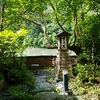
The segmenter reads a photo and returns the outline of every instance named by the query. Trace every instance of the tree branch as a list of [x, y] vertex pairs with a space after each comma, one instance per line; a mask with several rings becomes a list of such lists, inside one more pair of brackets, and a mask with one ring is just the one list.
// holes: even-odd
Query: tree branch
[[41, 23], [28, 19], [25, 19], [41, 27], [43, 26]]
[[100, 4], [100, 1], [98, 0], [93, 0], [96, 2], [99, 4]]
[[[65, 31], [61, 24], [60, 23], [56, 12], [55, 15], [57, 23], [63, 32], [64, 31]], [[56, 11], [56, 10], [51, 1], [50, 0], [50, 4], [53, 10]]]
[[3, 25], [4, 15], [4, 11], [6, 3], [5, 2], [2, 6], [1, 4], [1, 17], [0, 21], [1, 19], [0, 24], [0, 31], [3, 31]]
[[32, 23], [37, 25], [41, 27], [44, 33], [44, 35], [46, 39], [48, 47], [50, 47], [50, 44], [49, 37], [46, 31], [46, 26], [40, 23], [26, 18], [26, 20], [30, 21]]

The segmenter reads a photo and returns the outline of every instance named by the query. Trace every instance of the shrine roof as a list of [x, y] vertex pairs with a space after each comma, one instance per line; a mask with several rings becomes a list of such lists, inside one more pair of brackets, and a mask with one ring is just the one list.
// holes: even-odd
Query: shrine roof
[[[56, 56], [57, 54], [57, 49], [53, 49], [41, 48], [27, 47], [29, 48], [27, 48], [23, 51], [22, 56], [30, 57], [31, 55], [31, 57], [34, 56]], [[70, 57], [71, 56], [77, 56], [75, 52], [71, 50], [69, 50]]]

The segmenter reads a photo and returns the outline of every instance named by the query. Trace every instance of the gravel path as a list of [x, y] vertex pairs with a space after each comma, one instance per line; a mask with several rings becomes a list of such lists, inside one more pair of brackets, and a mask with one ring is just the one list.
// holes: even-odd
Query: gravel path
[[[68, 95], [68, 93], [64, 93], [63, 88], [63, 82], [62, 81], [58, 82], [50, 83], [46, 81], [46, 77], [51, 73], [44, 71], [39, 71], [36, 76], [36, 82], [35, 80], [36, 84], [36, 90], [34, 90], [38, 93], [34, 96], [39, 97], [41, 98], [38, 100], [81, 100], [83, 99], [79, 99], [81, 98], [77, 96], [76, 98], [74, 95]], [[59, 93], [57, 93], [58, 90]]]

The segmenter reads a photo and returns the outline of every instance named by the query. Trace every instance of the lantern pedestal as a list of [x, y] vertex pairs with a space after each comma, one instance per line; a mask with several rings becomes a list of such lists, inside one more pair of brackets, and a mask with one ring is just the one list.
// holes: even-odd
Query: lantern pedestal
[[72, 67], [70, 58], [69, 53], [68, 51], [64, 52], [66, 51], [58, 51], [57, 58], [57, 76], [58, 78], [62, 78], [62, 72], [64, 69], [68, 70], [70, 76], [72, 77], [73, 76], [72, 71]]

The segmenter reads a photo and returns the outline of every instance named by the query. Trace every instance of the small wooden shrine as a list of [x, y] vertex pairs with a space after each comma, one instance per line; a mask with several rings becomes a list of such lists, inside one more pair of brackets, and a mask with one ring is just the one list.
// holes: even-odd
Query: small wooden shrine
[[62, 71], [65, 69], [67, 69], [69, 73], [70, 76], [73, 76], [72, 71], [72, 67], [69, 53], [68, 45], [68, 41], [71, 34], [65, 31], [64, 32], [57, 34], [58, 42], [58, 47], [57, 60], [56, 59], [57, 63], [57, 78], [62, 78]]

